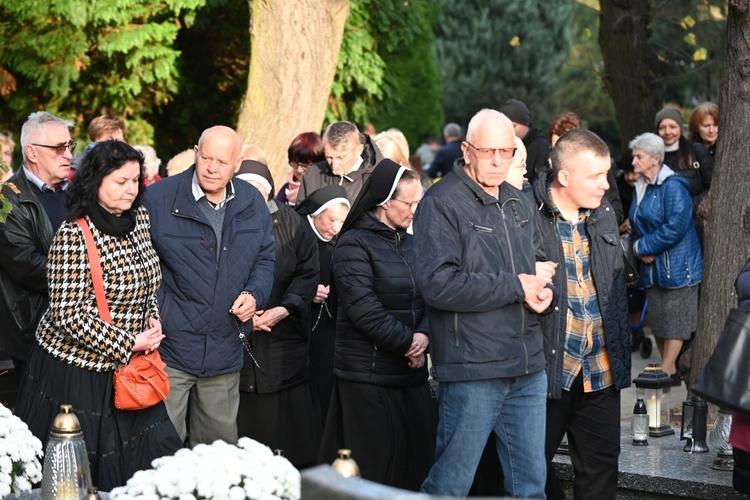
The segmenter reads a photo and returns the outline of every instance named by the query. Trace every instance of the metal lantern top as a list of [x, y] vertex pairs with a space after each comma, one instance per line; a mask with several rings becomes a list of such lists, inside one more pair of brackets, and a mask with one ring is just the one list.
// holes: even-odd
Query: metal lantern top
[[650, 389], [671, 389], [673, 381], [671, 377], [667, 373], [662, 370], [658, 364], [650, 364], [632, 381], [637, 388]]

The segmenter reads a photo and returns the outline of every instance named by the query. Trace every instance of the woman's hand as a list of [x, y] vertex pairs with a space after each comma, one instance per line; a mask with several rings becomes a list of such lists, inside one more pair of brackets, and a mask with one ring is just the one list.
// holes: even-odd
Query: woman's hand
[[321, 284], [318, 284], [317, 292], [315, 297], [313, 300], [314, 303], [321, 303], [329, 297], [330, 291], [330, 286], [325, 286]]
[[619, 226], [619, 231], [621, 234], [626, 233], [631, 233], [632, 229], [631, 224], [629, 219], [625, 219], [623, 223]]
[[136, 335], [133, 350], [134, 352], [143, 351], [147, 353], [151, 352], [157, 349], [165, 336], [162, 332], [162, 328], [160, 322], [154, 318], [150, 318], [149, 321], [149, 328], [146, 330]]
[[413, 337], [413, 341], [409, 350], [405, 355], [408, 358], [417, 358], [424, 354], [429, 344], [429, 339], [427, 335], [423, 333], [414, 332]]
[[655, 258], [655, 257], [651, 255], [646, 255], [648, 256], [641, 256], [640, 258], [643, 263], [647, 264], [651, 264], [654, 262]]
[[418, 356], [409, 356], [408, 359], [409, 359], [408, 366], [413, 369], [418, 369], [423, 367], [426, 361], [426, 357], [425, 354], [422, 354]]
[[263, 311], [261, 310], [257, 310], [253, 319], [253, 331], [261, 331], [270, 332], [272, 328], [278, 324], [281, 320], [289, 316], [289, 312], [284, 306], [279, 306]]

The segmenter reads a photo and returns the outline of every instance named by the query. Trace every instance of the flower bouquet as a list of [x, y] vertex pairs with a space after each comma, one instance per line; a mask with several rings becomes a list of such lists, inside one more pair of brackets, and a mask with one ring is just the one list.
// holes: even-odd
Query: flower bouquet
[[136, 472], [126, 485], [112, 490], [109, 498], [125, 500], [137, 499], [177, 499], [181, 500], [224, 499], [269, 499], [298, 500], [301, 493], [301, 474], [283, 456], [275, 456], [268, 447], [249, 438], [240, 438], [237, 447], [218, 440], [210, 445], [199, 445], [192, 449], [181, 449], [173, 456], [159, 458], [152, 462], [153, 469]]
[[31, 490], [33, 484], [42, 481], [42, 467], [39, 460], [43, 455], [41, 442], [29, 430], [26, 424], [17, 417], [13, 415], [9, 409], [0, 403], [0, 499], [12, 493], [19, 493]]

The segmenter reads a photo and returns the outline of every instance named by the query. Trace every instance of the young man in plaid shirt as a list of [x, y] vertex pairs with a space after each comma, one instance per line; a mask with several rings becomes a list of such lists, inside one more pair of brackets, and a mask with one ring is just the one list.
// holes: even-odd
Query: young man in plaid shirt
[[617, 223], [614, 211], [604, 195], [608, 187], [607, 176], [610, 166], [609, 150], [601, 139], [589, 131], [578, 129], [562, 134], [551, 154], [552, 172], [545, 178], [538, 179], [533, 188], [537, 206], [537, 222], [543, 238], [544, 251], [549, 259], [559, 263], [553, 281], [560, 294], [558, 305], [552, 314], [539, 318], [544, 332], [548, 384], [546, 456], [548, 462], [547, 499], [564, 498], [550, 464], [563, 436], [567, 432], [574, 472], [574, 498], [579, 499], [613, 499], [616, 495], [620, 446], [620, 390], [630, 385], [631, 357], [628, 318], [627, 292]]

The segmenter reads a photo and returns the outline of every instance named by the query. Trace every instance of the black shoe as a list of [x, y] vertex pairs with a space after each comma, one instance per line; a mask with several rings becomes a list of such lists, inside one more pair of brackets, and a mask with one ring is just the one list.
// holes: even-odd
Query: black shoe
[[673, 387], [677, 387], [681, 386], [682, 380], [682, 378], [679, 372], [677, 372], [671, 376], [672, 381], [672, 385]]

